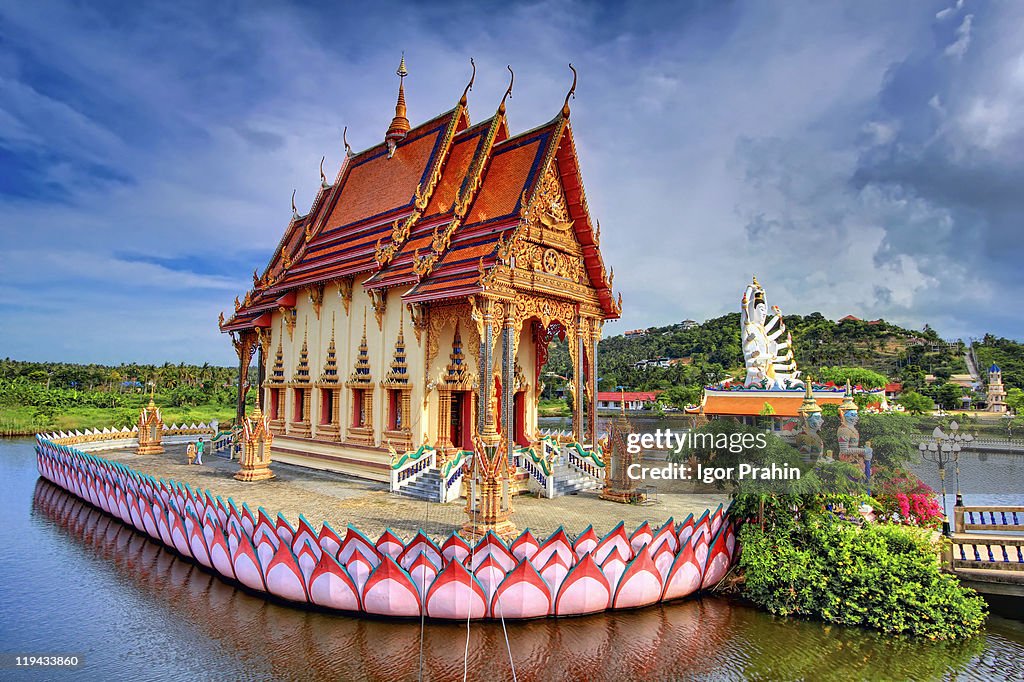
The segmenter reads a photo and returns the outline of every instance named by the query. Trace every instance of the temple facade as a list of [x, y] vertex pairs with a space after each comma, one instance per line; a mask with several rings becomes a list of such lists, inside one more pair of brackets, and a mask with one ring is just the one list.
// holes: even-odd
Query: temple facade
[[[260, 404], [273, 434], [272, 459], [387, 481], [394, 456], [434, 447], [439, 462], [470, 449], [490, 420], [511, 462], [513, 448], [537, 441], [537, 406], [549, 341], [567, 338], [573, 365], [575, 440], [596, 442], [596, 351], [604, 323], [622, 312], [600, 252], [600, 230], [588, 212], [570, 120], [569, 93], [554, 119], [528, 132], [512, 135], [506, 117], [507, 91], [492, 117], [471, 123], [467, 102], [472, 78], [454, 108], [414, 127], [407, 118], [402, 60], [396, 112], [379, 143], [357, 154], [346, 144], [345, 158], [332, 182], [321, 172], [321, 187], [308, 213], [296, 210], [265, 270], [253, 273], [253, 289], [236, 299], [233, 314], [220, 320], [221, 331], [230, 334], [238, 355], [242, 385], [260, 385]], [[239, 391], [238, 422], [244, 417], [243, 391]], [[255, 353], [258, 377], [247, 376]]]

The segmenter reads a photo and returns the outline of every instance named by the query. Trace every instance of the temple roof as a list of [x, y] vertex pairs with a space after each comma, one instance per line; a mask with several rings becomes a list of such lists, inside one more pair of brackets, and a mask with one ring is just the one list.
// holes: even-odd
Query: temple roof
[[[270, 313], [279, 306], [294, 306], [295, 291], [307, 286], [358, 275], [368, 288], [401, 287], [404, 301], [416, 302], [468, 296], [481, 290], [481, 272], [497, 266], [499, 241], [521, 225], [525, 201], [529, 201], [544, 171], [553, 166], [561, 179], [577, 240], [583, 251], [584, 268], [608, 318], [618, 315], [582, 190], [567, 107], [551, 121], [532, 130], [510, 137], [502, 103], [494, 117], [471, 126], [464, 98], [455, 108], [410, 129], [400, 140], [391, 138], [357, 154], [347, 154], [333, 184], [324, 184], [307, 215], [294, 215], [262, 276], [254, 274], [254, 288], [236, 305], [234, 315], [220, 325], [223, 332], [270, 325]], [[389, 156], [388, 142], [395, 143], [394, 153]]]
[[[706, 390], [703, 403], [700, 407], [686, 408], [685, 412], [694, 414], [702, 412], [706, 415], [739, 416], [760, 416], [764, 413], [766, 403], [772, 407], [771, 415], [778, 417], [797, 417], [804, 397], [804, 390], [787, 391], [788, 395], [781, 392], [759, 391], [738, 391], [722, 393]], [[835, 391], [820, 391], [816, 389], [813, 394], [818, 406], [828, 404], [839, 405], [843, 400], [845, 392]]]

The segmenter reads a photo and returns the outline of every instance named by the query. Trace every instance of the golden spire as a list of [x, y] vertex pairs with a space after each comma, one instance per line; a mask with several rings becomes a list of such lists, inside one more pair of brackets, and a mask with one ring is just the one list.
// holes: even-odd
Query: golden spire
[[498, 115], [504, 115], [506, 109], [505, 100], [511, 97], [514, 80], [514, 73], [510, 65], [506, 65], [511, 75], [509, 85], [502, 99], [498, 109]]
[[569, 100], [574, 97], [577, 81], [577, 72], [571, 63], [568, 64], [573, 73], [573, 81], [570, 89], [566, 95], [562, 111], [562, 116], [565, 118], [569, 118], [570, 114]]
[[812, 382], [811, 377], [807, 376], [805, 383], [805, 395], [802, 403], [798, 411], [801, 414], [809, 416], [812, 413], [820, 413], [821, 411], [813, 394]]
[[470, 60], [472, 68], [472, 74], [470, 79], [465, 88], [460, 100], [460, 105], [464, 107], [467, 105], [468, 99], [468, 92], [472, 90], [475, 79], [476, 70], [475, 63], [471, 56]]
[[404, 91], [404, 79], [408, 74], [405, 64], [403, 52], [400, 64], [396, 72], [400, 79], [400, 84], [394, 117], [390, 125], [385, 137], [388, 144], [389, 156], [393, 155], [398, 141], [403, 140], [411, 127], [406, 116], [407, 112]]
[[853, 399], [853, 389], [852, 391], [850, 380], [847, 378], [844, 398], [839, 407], [839, 412], [856, 411], [859, 409]]

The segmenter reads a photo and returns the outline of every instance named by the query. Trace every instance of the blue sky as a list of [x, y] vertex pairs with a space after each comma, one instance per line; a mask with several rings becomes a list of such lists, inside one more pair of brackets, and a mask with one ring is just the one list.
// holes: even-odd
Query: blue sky
[[603, 250], [625, 300], [624, 318], [605, 333], [732, 312], [752, 272], [784, 312], [882, 317], [908, 326], [930, 324], [948, 338], [993, 333], [1024, 339], [1018, 303], [1024, 296], [1024, 3], [939, 2], [724, 2], [595, 4], [575, 2], [397, 4], [382, 1], [360, 10], [328, 3], [2, 3], [0, 14], [0, 355], [34, 360], [232, 363], [230, 344], [216, 329], [216, 316], [251, 284], [251, 270], [263, 267], [289, 221], [292, 188], [303, 212], [318, 190], [320, 157], [333, 177], [342, 158], [341, 127], [357, 150], [379, 142], [393, 114], [398, 57], [406, 51], [409, 119], [419, 123], [454, 105], [466, 81], [470, 55], [479, 67], [469, 106], [476, 121], [492, 114], [506, 86], [506, 63], [517, 73], [508, 115], [514, 132], [533, 128], [557, 114], [571, 78], [565, 64], [572, 60], [580, 75], [572, 116], [591, 210], [602, 223]]

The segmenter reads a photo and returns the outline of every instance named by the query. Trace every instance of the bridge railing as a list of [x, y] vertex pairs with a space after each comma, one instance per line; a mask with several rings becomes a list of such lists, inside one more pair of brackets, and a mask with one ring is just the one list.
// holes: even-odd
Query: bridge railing
[[952, 569], [976, 569], [1024, 572], [1024, 537], [1011, 537], [1007, 536], [957, 534], [952, 537]]
[[1024, 506], [1013, 507], [1005, 506], [959, 506], [954, 508], [954, 527], [957, 533], [963, 533], [971, 531], [991, 531], [1024, 532]]

